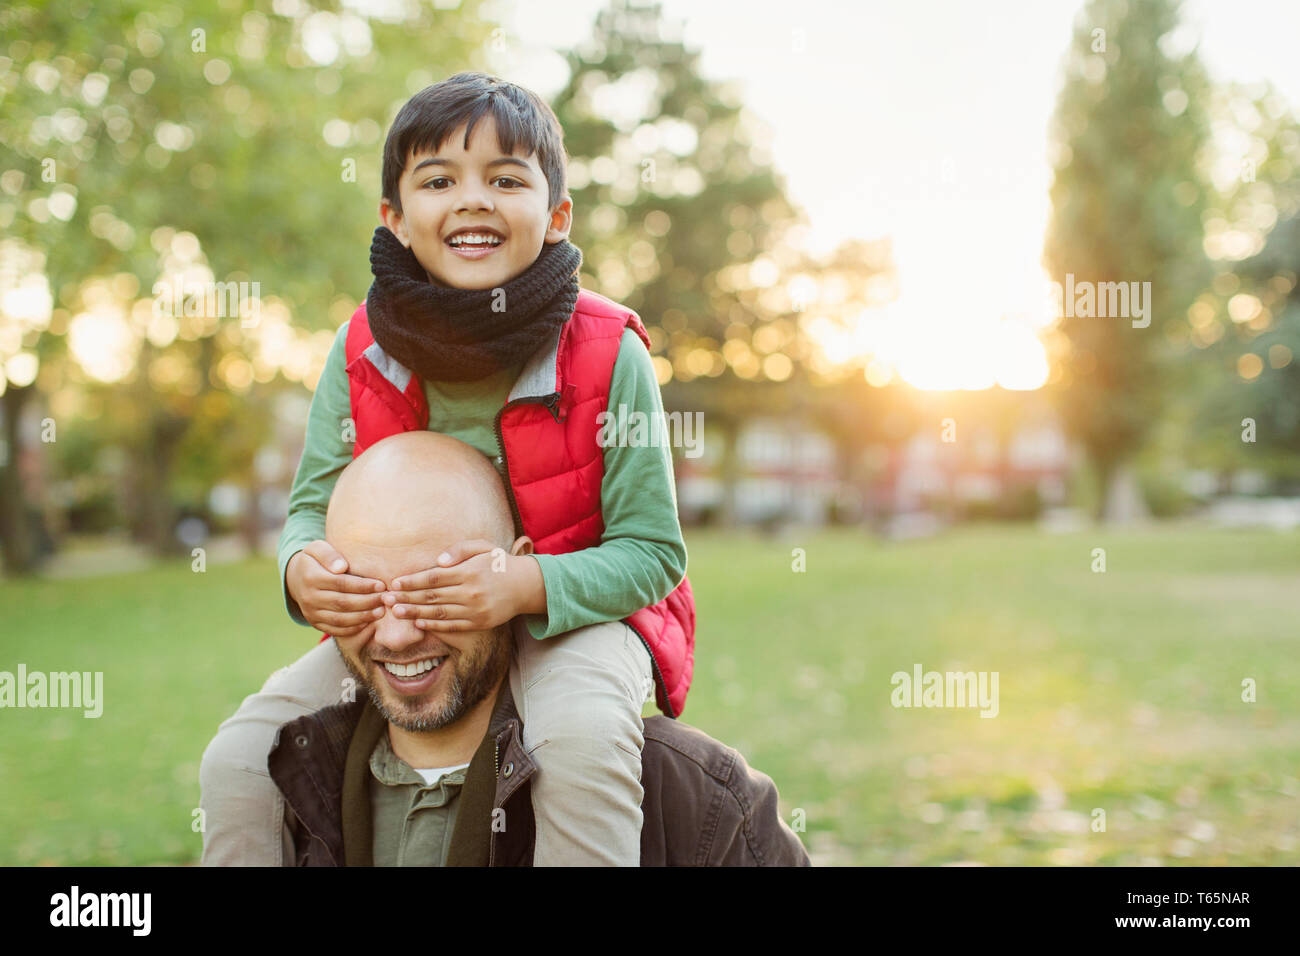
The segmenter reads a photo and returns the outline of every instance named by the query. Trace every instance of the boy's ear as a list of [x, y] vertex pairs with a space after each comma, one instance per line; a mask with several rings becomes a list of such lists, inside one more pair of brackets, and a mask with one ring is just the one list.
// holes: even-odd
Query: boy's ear
[[572, 197], [566, 194], [563, 200], [551, 212], [546, 235], [544, 241], [548, 243], [555, 243], [567, 238], [570, 232], [572, 224]]
[[514, 556], [529, 555], [534, 553], [534, 545], [532, 540], [529, 536], [525, 535], [516, 539], [512, 545], [510, 554]]
[[392, 205], [386, 197], [380, 201], [379, 212], [381, 222], [396, 236], [403, 246], [409, 248], [410, 244], [409, 236], [407, 235], [404, 218]]

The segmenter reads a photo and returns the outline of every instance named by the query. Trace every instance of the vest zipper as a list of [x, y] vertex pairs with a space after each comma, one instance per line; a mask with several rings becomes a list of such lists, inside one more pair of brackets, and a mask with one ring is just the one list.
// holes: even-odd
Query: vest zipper
[[557, 422], [561, 421], [558, 412], [560, 397], [558, 392], [546, 396], [523, 398], [507, 402], [498, 412], [494, 421], [495, 436], [506, 476], [505, 484], [517, 535], [522, 535], [524, 531], [521, 518], [510, 477], [508, 459], [504, 446], [501, 423], [504, 412], [509, 409], [523, 404], [544, 404]]
[[645, 647], [650, 658], [657, 688], [663, 686], [665, 699], [668, 709], [666, 716], [676, 720], [678, 714], [672, 710], [672, 705], [667, 696], [667, 686], [652, 649], [647, 639], [626, 619], [622, 621], [637, 635]]

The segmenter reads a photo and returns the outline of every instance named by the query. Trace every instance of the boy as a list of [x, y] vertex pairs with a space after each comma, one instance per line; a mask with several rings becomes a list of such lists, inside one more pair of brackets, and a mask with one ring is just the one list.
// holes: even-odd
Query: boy
[[[417, 93], [399, 112], [385, 142], [381, 218], [370, 252], [375, 281], [364, 304], [340, 331], [318, 383], [280, 548], [280, 572], [290, 616], [330, 634], [355, 637], [386, 614], [412, 618], [432, 635], [492, 628], [518, 617], [511, 687], [524, 723], [524, 743], [541, 768], [532, 793], [536, 823], [535, 865], [635, 865], [639, 862], [641, 706], [657, 684], [659, 708], [675, 717], [683, 705], [693, 662], [694, 612], [677, 512], [670, 450], [664, 442], [599, 445], [597, 413], [623, 404], [661, 422], [662, 404], [643, 328], [635, 313], [577, 286], [581, 253], [567, 241], [573, 207], [564, 187], [565, 154], [558, 120], [535, 94], [482, 73], [462, 73]], [[441, 557], [439, 566], [389, 583], [349, 575], [345, 559], [323, 540], [325, 511], [336, 476], [351, 458], [390, 433], [424, 427], [460, 438], [492, 459], [505, 482], [519, 532], [532, 538], [536, 554], [496, 555], [481, 542], [463, 542]], [[206, 816], [204, 862], [279, 864], [289, 859], [283, 800], [266, 773], [266, 756], [280, 724], [338, 701], [349, 675], [330, 641], [275, 675], [223, 725], [204, 756], [200, 775]]]

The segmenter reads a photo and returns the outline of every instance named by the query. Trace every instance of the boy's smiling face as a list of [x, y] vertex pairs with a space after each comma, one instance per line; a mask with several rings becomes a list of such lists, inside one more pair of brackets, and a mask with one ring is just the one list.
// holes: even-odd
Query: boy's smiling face
[[[494, 119], [489, 113], [477, 122], [467, 150], [464, 146], [465, 125], [453, 132], [436, 152], [426, 151], [410, 155], [398, 185], [403, 211], [399, 213], [387, 199], [381, 200], [380, 215], [384, 224], [408, 248], [433, 279], [453, 288], [482, 290], [500, 287], [526, 270], [536, 260], [545, 243], [554, 243], [567, 238], [571, 224], [572, 201], [566, 196], [554, 210], [548, 210], [548, 184], [534, 154], [507, 156], [500, 147]], [[477, 232], [502, 240], [498, 245], [455, 245], [452, 236]]]

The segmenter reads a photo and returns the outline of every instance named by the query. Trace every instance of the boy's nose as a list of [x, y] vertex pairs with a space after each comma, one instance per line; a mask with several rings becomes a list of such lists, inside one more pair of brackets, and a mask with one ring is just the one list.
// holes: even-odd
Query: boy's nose
[[489, 195], [481, 186], [466, 186], [457, 194], [456, 212], [490, 211], [494, 208]]

